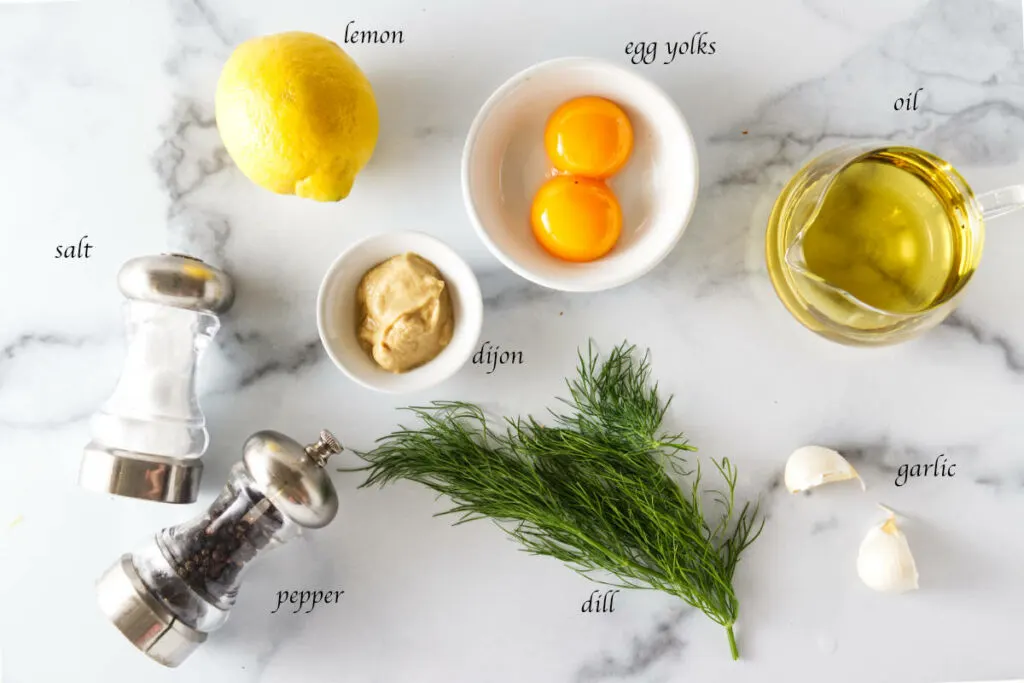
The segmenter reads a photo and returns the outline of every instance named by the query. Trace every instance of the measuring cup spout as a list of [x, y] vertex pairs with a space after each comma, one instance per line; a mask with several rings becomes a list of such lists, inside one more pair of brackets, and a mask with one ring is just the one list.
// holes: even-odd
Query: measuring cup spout
[[844, 299], [864, 312], [887, 317], [895, 320], [906, 319], [911, 315], [892, 312], [871, 305], [863, 301], [848, 291], [830, 282], [810, 269], [806, 261], [803, 245], [808, 226], [805, 226], [789, 246], [783, 258], [793, 274], [803, 278], [829, 293]]
[[811, 270], [806, 262], [803, 244], [806, 229], [806, 225], [798, 234], [785, 253], [784, 260], [794, 274], [803, 278], [822, 288], [849, 300], [859, 306], [866, 306], [847, 291], [838, 287]]
[[986, 221], [1006, 215], [1024, 207], [1024, 185], [1015, 185], [982, 194], [976, 197], [984, 218]]

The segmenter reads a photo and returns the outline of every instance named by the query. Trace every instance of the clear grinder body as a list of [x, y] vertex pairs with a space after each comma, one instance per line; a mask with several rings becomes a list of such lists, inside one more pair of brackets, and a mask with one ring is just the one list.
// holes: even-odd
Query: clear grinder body
[[141, 549], [121, 557], [101, 578], [96, 586], [100, 607], [120, 631], [138, 648], [160, 664], [177, 666], [226, 621], [250, 565], [261, 552], [285, 543], [305, 528], [319, 528], [334, 519], [338, 506], [337, 493], [322, 467], [329, 456], [342, 448], [328, 431], [322, 432], [319, 442], [305, 447], [279, 432], [263, 431], [250, 436], [244, 447], [243, 461], [235, 464], [221, 493], [203, 513], [183, 523], [161, 530]]
[[234, 299], [230, 276], [192, 257], [165, 255], [135, 258], [124, 265], [119, 276], [119, 286], [126, 299], [124, 313], [128, 346], [123, 368], [114, 392], [91, 420], [92, 440], [85, 448], [79, 479], [84, 487], [106, 493], [171, 503], [191, 503], [196, 499], [202, 470], [201, 457], [208, 446], [208, 435], [196, 391], [196, 371], [200, 358], [221, 325], [217, 314], [228, 309]]

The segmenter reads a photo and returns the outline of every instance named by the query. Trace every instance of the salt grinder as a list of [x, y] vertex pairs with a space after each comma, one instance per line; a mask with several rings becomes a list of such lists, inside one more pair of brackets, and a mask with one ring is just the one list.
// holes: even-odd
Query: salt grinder
[[177, 666], [226, 621], [239, 589], [241, 578], [259, 551], [282, 544], [305, 528], [320, 528], [332, 522], [338, 510], [338, 495], [324, 467], [330, 455], [341, 451], [341, 446], [330, 432], [322, 430], [318, 442], [305, 447], [282, 433], [262, 430], [250, 436], [244, 444], [242, 461], [233, 466], [224, 489], [206, 512], [185, 523], [162, 530], [140, 551], [125, 555], [102, 576], [97, 585], [98, 601], [105, 614], [136, 647], [160, 664]]
[[209, 444], [205, 420], [196, 396], [195, 373], [199, 358], [220, 327], [218, 315], [229, 309], [235, 296], [230, 275], [195, 258], [175, 254], [138, 257], [125, 263], [118, 275], [118, 288], [127, 299], [124, 308], [128, 348], [124, 366], [115, 391], [91, 420], [92, 440], [85, 449], [80, 472], [80, 485], [101, 492], [168, 503], [190, 503], [196, 500], [202, 469], [201, 457]]

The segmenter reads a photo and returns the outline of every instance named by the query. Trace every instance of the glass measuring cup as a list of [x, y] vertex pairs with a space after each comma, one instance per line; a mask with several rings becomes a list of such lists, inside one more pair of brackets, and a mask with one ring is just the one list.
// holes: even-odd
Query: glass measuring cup
[[1024, 207], [1024, 186], [1010, 187], [976, 196], [961, 175], [948, 162], [917, 148], [881, 143], [863, 143], [838, 147], [814, 159], [793, 177], [777, 200], [769, 220], [766, 238], [767, 268], [776, 292], [790, 313], [807, 328], [834, 341], [854, 345], [883, 345], [907, 340], [936, 325], [952, 312], [957, 298], [974, 273], [981, 256], [986, 221]]

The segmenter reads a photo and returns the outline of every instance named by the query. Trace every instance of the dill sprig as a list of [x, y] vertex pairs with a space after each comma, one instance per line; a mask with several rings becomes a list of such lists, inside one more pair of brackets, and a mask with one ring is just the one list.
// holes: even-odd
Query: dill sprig
[[[506, 419], [499, 430], [492, 429], [481, 408], [465, 402], [434, 402], [428, 406], [408, 408], [422, 423], [418, 429], [403, 428], [379, 440], [373, 452], [360, 453], [370, 474], [362, 486], [384, 485], [400, 478], [418, 482], [450, 498], [454, 506], [442, 514], [457, 515], [456, 524], [491, 517], [528, 552], [558, 558], [579, 573], [602, 583], [629, 588], [651, 588], [673, 594], [726, 628], [732, 657], [739, 658], [733, 629], [740, 606], [731, 582], [742, 552], [757, 538], [763, 526], [756, 504], [735, 502], [736, 468], [727, 458], [712, 461], [721, 484], [706, 490], [698, 461], [690, 469], [684, 453], [695, 450], [681, 434], [660, 431], [670, 401], [660, 402], [656, 385], [651, 385], [648, 355], [638, 358], [634, 347], [623, 343], [601, 363], [591, 345], [586, 356], [580, 352], [576, 378], [567, 381], [569, 397], [561, 400], [562, 409], [550, 411], [551, 424], [543, 424], [532, 417]], [[678, 485], [669, 472], [690, 479], [685, 489]]]

